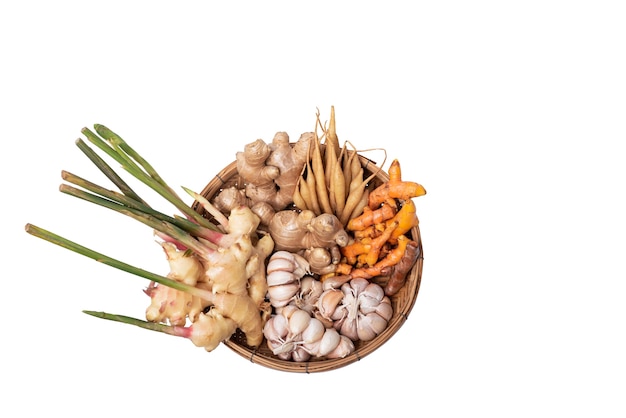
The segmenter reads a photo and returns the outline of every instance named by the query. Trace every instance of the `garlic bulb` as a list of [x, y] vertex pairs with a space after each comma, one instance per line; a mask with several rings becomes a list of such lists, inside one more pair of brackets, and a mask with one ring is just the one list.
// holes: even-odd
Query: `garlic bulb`
[[322, 282], [309, 275], [307, 275], [300, 279], [300, 288], [295, 297], [292, 303], [299, 308], [313, 314], [316, 309], [318, 297], [323, 293]]
[[367, 279], [355, 278], [341, 285], [339, 289], [331, 287], [327, 288], [319, 297], [317, 305], [319, 314], [327, 321], [332, 321], [335, 329], [342, 335], [353, 341], [370, 341], [385, 330], [393, 314], [393, 309], [390, 298], [384, 294], [384, 289], [376, 283], [370, 283]]
[[312, 357], [342, 358], [352, 353], [355, 349], [354, 343], [348, 338], [339, 334], [335, 328], [326, 328], [320, 320], [311, 316], [309, 312], [300, 309], [293, 305], [286, 305], [278, 310], [265, 324], [263, 331], [268, 346], [276, 356], [284, 360], [290, 360], [298, 362], [307, 361]]
[[308, 273], [309, 266], [305, 259], [298, 255], [287, 251], [276, 251], [270, 258], [266, 270], [266, 278], [268, 287], [267, 294], [271, 305], [277, 308], [283, 307], [293, 300], [300, 288], [300, 280], [304, 275]]

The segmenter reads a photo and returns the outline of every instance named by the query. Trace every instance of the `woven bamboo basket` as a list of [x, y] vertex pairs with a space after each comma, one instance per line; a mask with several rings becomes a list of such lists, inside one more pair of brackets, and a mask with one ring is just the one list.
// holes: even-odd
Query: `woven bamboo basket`
[[[253, 363], [280, 371], [300, 373], [314, 373], [334, 370], [359, 361], [376, 350], [386, 342], [400, 329], [407, 319], [416, 301], [420, 287], [423, 264], [423, 252], [419, 226], [415, 226], [407, 235], [418, 243], [419, 255], [417, 261], [407, 277], [404, 285], [401, 290], [391, 297], [394, 313], [385, 330], [371, 341], [355, 341], [355, 351], [346, 357], [337, 359], [313, 358], [305, 362], [286, 361], [275, 356], [264, 341], [259, 347], [249, 347], [246, 343], [245, 335], [239, 329], [224, 344], [242, 357]], [[232, 162], [218, 173], [206, 186], [201, 193], [205, 198], [210, 199], [223, 189], [233, 186], [243, 188], [244, 184], [237, 171], [236, 162]], [[377, 173], [367, 187], [371, 190], [389, 180], [388, 174], [379, 168], [372, 160], [360, 155], [359, 157], [366, 176]], [[195, 201], [192, 208], [204, 216], [210, 218], [209, 214]], [[376, 278], [370, 280], [384, 286], [384, 279]]]

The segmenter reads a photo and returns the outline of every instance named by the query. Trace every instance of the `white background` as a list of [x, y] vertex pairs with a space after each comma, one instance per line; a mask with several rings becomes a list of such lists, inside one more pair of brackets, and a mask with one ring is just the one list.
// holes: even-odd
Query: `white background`
[[[3, 246], [0, 416], [216, 416], [230, 413], [296, 416], [349, 416], [614, 417], [626, 417], [625, 266], [624, 141], [626, 137], [626, 16], [619, 1], [274, 2], [120, 1], [5, 1], [0, 7], [0, 92]], [[407, 323], [386, 345], [356, 364], [328, 373], [305, 375], [278, 372], [250, 363], [223, 346], [208, 354], [184, 340], [82, 315], [83, 308], [141, 317], [146, 306], [145, 280], [102, 265], [24, 233], [27, 221], [150, 271], [165, 273], [167, 267], [149, 229], [126, 218], [57, 191], [62, 168], [103, 184], [107, 183], [74, 145], [82, 127], [101, 122], [117, 132], [146, 157], [170, 184], [200, 190], [248, 142], [286, 130], [293, 139], [312, 128], [317, 107], [324, 118], [335, 105], [340, 139], [354, 141], [360, 148], [385, 147], [389, 159], [400, 158], [404, 178], [423, 183], [429, 194], [417, 199], [425, 256], [422, 285], [416, 305]]]

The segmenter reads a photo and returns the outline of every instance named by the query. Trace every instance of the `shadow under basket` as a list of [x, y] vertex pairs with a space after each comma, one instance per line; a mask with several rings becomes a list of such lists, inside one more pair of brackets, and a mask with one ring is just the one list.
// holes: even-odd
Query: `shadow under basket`
[[[407, 319], [416, 301], [420, 286], [423, 264], [423, 252], [419, 226], [415, 226], [406, 235], [418, 244], [419, 254], [417, 261], [407, 276], [404, 286], [394, 295], [390, 297], [394, 313], [388, 324], [387, 328], [371, 341], [355, 341], [355, 351], [346, 357], [337, 359], [313, 358], [305, 362], [285, 361], [274, 355], [267, 345], [265, 338], [259, 347], [251, 347], [247, 345], [245, 336], [239, 329], [224, 344], [242, 357], [253, 363], [280, 371], [300, 373], [311, 373], [335, 370], [361, 360], [387, 342], [402, 326]], [[207, 185], [201, 193], [205, 198], [210, 200], [223, 189], [233, 186], [243, 188], [244, 184], [237, 171], [236, 162], [232, 162], [215, 176]], [[364, 170], [365, 178], [376, 172], [376, 175], [367, 186], [370, 191], [389, 180], [389, 175], [367, 158], [359, 156]], [[211, 216], [195, 201], [192, 208], [207, 218]], [[386, 281], [382, 278], [375, 278], [369, 280], [384, 286]]]

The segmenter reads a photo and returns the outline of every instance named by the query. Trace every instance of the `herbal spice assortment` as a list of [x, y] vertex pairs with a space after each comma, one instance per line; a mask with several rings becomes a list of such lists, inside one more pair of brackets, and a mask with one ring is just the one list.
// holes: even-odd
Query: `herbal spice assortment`
[[373, 189], [367, 187], [377, 172], [366, 176], [359, 151], [348, 141], [341, 145], [337, 136], [334, 107], [328, 125], [322, 124], [318, 112], [314, 131], [303, 133], [297, 141], [291, 142], [286, 132], [278, 132], [270, 143], [260, 139], [247, 144], [235, 156], [239, 183], [222, 189], [213, 196], [207, 197], [183, 187], [205, 214], [192, 209], [126, 141], [103, 125], [94, 125], [95, 133], [86, 127], [81, 131], [89, 142], [173, 205], [181, 213], [171, 216], [157, 211], [141, 198], [103, 158], [80, 138], [76, 145], [120, 190], [114, 192], [71, 173], [63, 171], [62, 192], [108, 208], [131, 217], [153, 229], [169, 265], [167, 275], [152, 273], [99, 253], [32, 224], [25, 225], [29, 234], [149, 280], [145, 292], [149, 299], [144, 319], [102, 312], [83, 311], [90, 315], [190, 339], [197, 346], [211, 351], [238, 331], [242, 332], [249, 347], [267, 346], [278, 359], [296, 362], [344, 357], [355, 351], [355, 342], [372, 340], [384, 330], [393, 314], [391, 299], [401, 288], [419, 256], [418, 245], [408, 232], [419, 224], [413, 199], [427, 193], [422, 185], [402, 178], [400, 162], [395, 158], [388, 169], [388, 180]]

